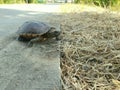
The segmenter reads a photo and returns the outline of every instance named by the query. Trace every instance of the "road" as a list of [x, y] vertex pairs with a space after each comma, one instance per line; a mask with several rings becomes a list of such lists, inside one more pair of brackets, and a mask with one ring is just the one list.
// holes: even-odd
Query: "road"
[[52, 22], [51, 19], [57, 17], [58, 14], [59, 16], [59, 9], [60, 5], [56, 4], [57, 5], [53, 5], [47, 4], [49, 5], [44, 5], [36, 4], [38, 5], [32, 4], [29, 5], [25, 4], [14, 4], [12, 5], [0, 5], [0, 90], [59, 90], [61, 86], [60, 81], [60, 64], [59, 51], [57, 51], [59, 42], [57, 41], [52, 41], [40, 43], [36, 43], [30, 48], [26, 47], [27, 43], [20, 42], [16, 40], [16, 32], [21, 25], [26, 21], [31, 20], [37, 20], [47, 22], [51, 24], [49, 25], [56, 27], [60, 31], [59, 26], [60, 22]]

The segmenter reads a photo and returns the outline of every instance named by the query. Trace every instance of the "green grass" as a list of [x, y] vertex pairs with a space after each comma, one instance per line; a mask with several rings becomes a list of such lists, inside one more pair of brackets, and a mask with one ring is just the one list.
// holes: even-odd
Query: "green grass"
[[[13, 4], [17, 3], [18, 4], [25, 3], [25, 1], [23, 0], [0, 0], [0, 4]], [[31, 3], [38, 3], [38, 1], [36, 0], [32, 0]]]

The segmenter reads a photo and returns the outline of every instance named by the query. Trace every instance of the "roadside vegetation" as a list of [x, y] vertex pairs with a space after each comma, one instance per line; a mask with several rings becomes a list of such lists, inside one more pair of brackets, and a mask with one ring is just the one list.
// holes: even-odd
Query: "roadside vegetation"
[[63, 38], [61, 42], [61, 62], [62, 78], [63, 90], [120, 90], [120, 16], [119, 12], [113, 12], [108, 9], [104, 9], [99, 7], [93, 6], [95, 7], [80, 5], [71, 5], [67, 4], [69, 5], [64, 5], [60, 8], [63, 10], [63, 19], [61, 22], [61, 27]]
[[0, 0], [0, 4], [12, 4], [19, 3], [17, 4], [28, 3], [38, 3], [38, 1], [36, 0]]
[[[108, 8], [112, 10], [120, 10], [120, 0], [71, 0], [71, 3], [77, 4], [90, 5], [95, 6], [93, 5], [105, 8]], [[40, 3], [47, 3], [49, 1], [53, 2], [52, 3], [58, 0], [0, 0], [0, 4], [12, 4], [19, 3], [17, 4], [30, 3], [28, 4], [33, 3], [37, 3], [35, 4]], [[66, 4], [68, 1], [69, 3], [69, 0], [64, 0]]]

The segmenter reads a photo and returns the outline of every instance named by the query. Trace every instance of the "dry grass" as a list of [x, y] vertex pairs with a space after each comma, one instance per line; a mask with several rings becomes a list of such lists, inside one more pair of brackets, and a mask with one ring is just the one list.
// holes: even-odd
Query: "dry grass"
[[120, 90], [120, 15], [118, 14], [114, 14], [108, 11], [101, 11], [97, 9], [90, 11], [89, 8], [83, 9], [79, 8], [77, 5], [77, 9], [74, 5], [71, 9], [69, 5], [68, 7], [63, 5], [62, 10], [65, 6], [66, 8], [67, 9], [63, 12], [69, 11], [63, 15], [64, 16], [56, 19], [61, 21], [61, 26], [62, 34], [63, 38], [61, 42], [61, 58], [62, 82], [64, 90]]
[[[111, 16], [109, 13], [105, 14], [106, 13], [101, 14], [93, 13], [81, 13], [79, 14], [73, 14], [63, 23], [62, 24], [61, 28], [63, 31], [62, 51], [61, 56], [61, 61], [62, 77], [64, 84], [65, 90], [75, 90], [118, 90], [118, 87], [120, 88], [120, 83], [119, 86], [114, 86], [115, 82], [112, 81], [117, 81], [119, 84], [120, 78], [120, 29], [120, 21], [118, 17]], [[67, 15], [66, 19], [69, 16]]]

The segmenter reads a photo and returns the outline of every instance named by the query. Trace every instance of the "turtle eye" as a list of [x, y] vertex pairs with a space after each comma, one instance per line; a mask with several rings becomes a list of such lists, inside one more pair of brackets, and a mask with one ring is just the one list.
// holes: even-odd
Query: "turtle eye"
[[60, 35], [60, 31], [54, 31], [54, 33], [56, 36]]

